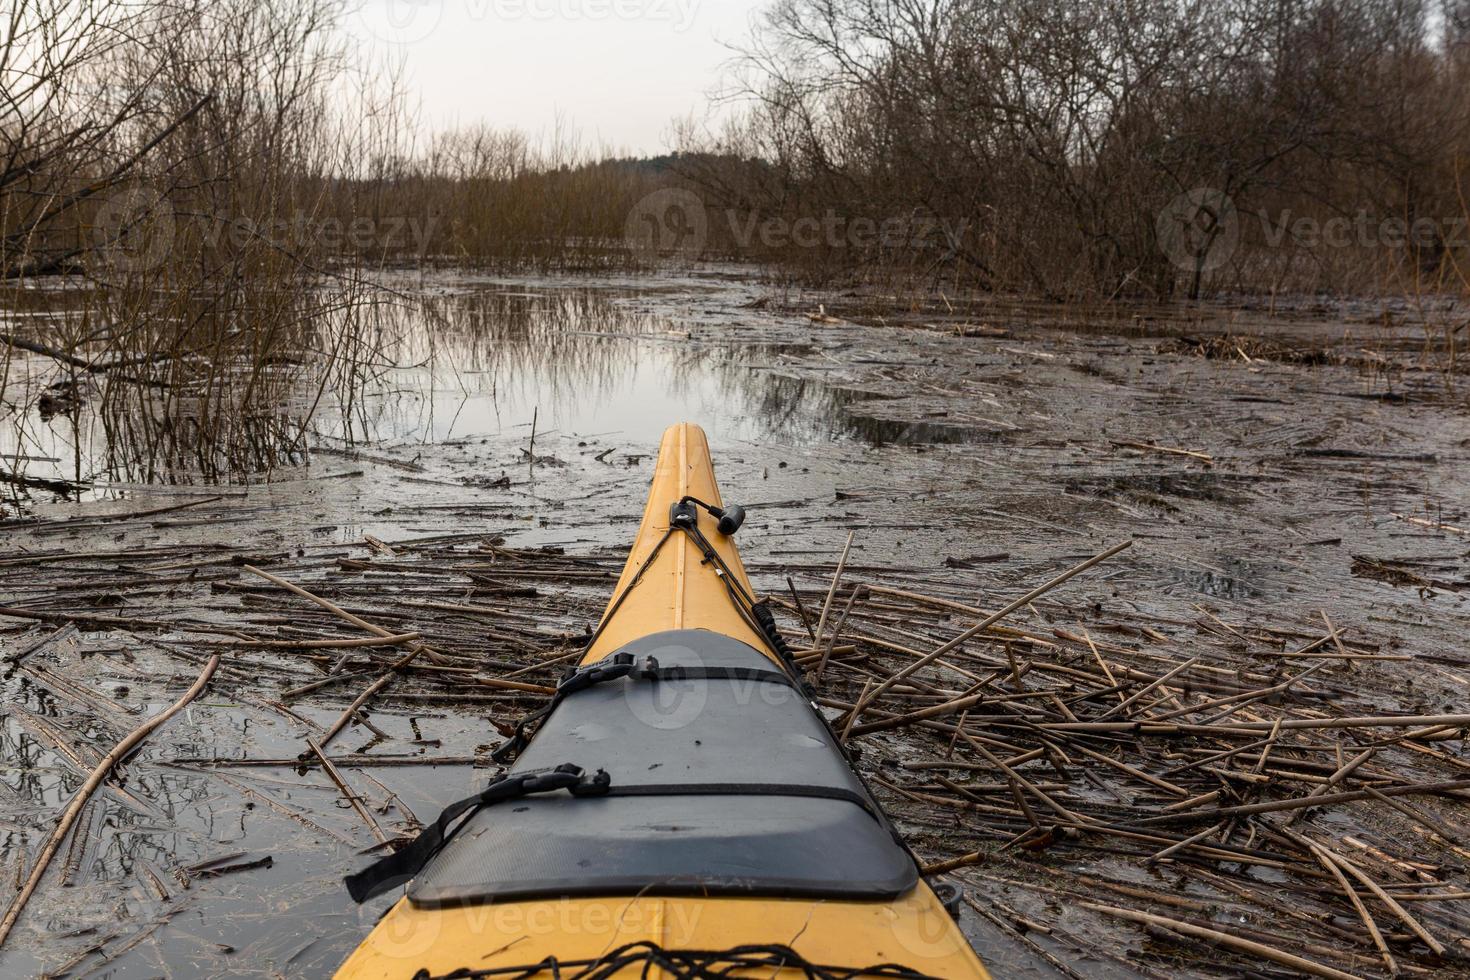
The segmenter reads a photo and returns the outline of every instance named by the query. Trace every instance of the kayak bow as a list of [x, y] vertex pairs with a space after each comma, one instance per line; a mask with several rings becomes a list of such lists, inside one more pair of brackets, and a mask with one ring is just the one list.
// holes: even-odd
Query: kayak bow
[[643, 522], [611, 601], [579, 669], [568, 673], [533, 736], [507, 743], [502, 756], [521, 749], [521, 757], [483, 793], [454, 807], [412, 847], [349, 880], [356, 895], [378, 894], [412, 878], [403, 896], [340, 969], [341, 980], [465, 977], [795, 977], [988, 978], [988, 974], [814, 708], [765, 607], [758, 605], [731, 536], [741, 514], [722, 508], [704, 432], [684, 423], [665, 433]]

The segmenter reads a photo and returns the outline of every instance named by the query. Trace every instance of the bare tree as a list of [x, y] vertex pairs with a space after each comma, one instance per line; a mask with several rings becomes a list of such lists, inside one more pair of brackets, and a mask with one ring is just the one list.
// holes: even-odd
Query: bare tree
[[[86, 235], [77, 209], [123, 184], [173, 134], [204, 107], [209, 93], [196, 93], [188, 103], [166, 104], [158, 87], [165, 50], [193, 25], [188, 14], [175, 13], [164, 19], [126, 0], [16, 0], [5, 15], [0, 45], [0, 278], [65, 271], [97, 244]], [[134, 61], [137, 84], [118, 84], [114, 72], [120, 61]], [[158, 52], [139, 62], [139, 52]]]
[[[915, 211], [968, 219], [967, 235], [934, 253], [953, 273], [986, 288], [1019, 288], [1051, 296], [1201, 293], [1208, 271], [1205, 260], [1231, 225], [1204, 226], [1184, 257], [1160, 247], [1157, 216], [1181, 197], [1203, 189], [1243, 210], [1265, 205], [1341, 213], [1368, 206], [1381, 213], [1414, 213], [1443, 188], [1442, 164], [1465, 146], [1465, 98], [1449, 86], [1448, 47], [1435, 43], [1429, 0], [782, 0], [769, 11], [744, 53], [734, 95], [750, 100], [749, 124], [735, 133], [687, 144], [714, 154], [696, 157], [700, 184], [758, 210], [823, 207], [879, 209], [890, 215]], [[1461, 13], [1459, 0], [1448, 0], [1443, 19], [1449, 31]], [[752, 156], [774, 164], [778, 176], [747, 164]], [[1215, 275], [1245, 274], [1240, 262]]]

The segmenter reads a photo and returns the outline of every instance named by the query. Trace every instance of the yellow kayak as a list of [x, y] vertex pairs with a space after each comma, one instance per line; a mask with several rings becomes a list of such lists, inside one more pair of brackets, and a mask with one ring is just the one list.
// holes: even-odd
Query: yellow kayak
[[697, 426], [683, 423], [665, 433], [644, 520], [615, 593], [580, 666], [566, 674], [549, 706], [531, 716], [498, 755], [520, 757], [482, 792], [453, 806], [412, 845], [347, 880], [358, 900], [404, 887], [404, 894], [336, 974], [342, 980], [627, 977], [987, 978], [987, 972], [838, 745], [814, 706], [765, 607], [757, 603], [732, 538], [744, 513], [721, 503], [705, 436]]

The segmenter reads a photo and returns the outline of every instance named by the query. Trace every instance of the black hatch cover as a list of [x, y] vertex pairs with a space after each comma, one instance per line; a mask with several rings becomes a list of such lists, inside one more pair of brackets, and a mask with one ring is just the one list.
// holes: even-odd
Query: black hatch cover
[[[653, 785], [669, 788], [668, 795], [576, 798], [561, 793], [530, 797], [481, 810], [468, 821], [409, 887], [409, 899], [422, 906], [596, 895], [683, 894], [890, 900], [916, 886], [918, 870], [808, 701], [794, 687], [745, 678], [649, 680], [633, 676], [595, 685], [567, 697], [545, 721], [511, 773], [575, 763], [587, 771], [607, 770], [614, 786]], [[773, 661], [744, 643], [714, 632], [687, 630], [653, 634], [622, 648], [642, 662], [651, 655], [661, 667], [725, 667], [780, 671]], [[677, 785], [702, 787], [751, 785], [812, 787], [866, 800], [870, 810], [851, 799], [764, 794], [678, 795]]]

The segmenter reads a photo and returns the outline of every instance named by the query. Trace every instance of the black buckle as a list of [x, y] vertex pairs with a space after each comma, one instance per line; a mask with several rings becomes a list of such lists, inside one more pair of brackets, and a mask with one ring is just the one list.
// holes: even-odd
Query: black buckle
[[957, 885], [947, 882], [937, 882], [930, 886], [943, 907], [955, 921], [959, 921], [961, 912], [961, 903], [964, 897], [964, 891]]
[[529, 794], [567, 788], [581, 782], [584, 770], [579, 766], [569, 763], [546, 769], [532, 770], [507, 775], [497, 782], [495, 788]]
[[619, 653], [603, 661], [581, 668], [569, 670], [558, 683], [557, 696], [562, 697], [587, 688], [604, 681], [625, 677], [633, 671], [635, 664], [633, 655], [626, 653]]
[[579, 765], [565, 763], [549, 769], [532, 770], [506, 775], [495, 780], [476, 796], [452, 804], [404, 848], [383, 858], [368, 868], [345, 879], [353, 899], [360, 903], [411, 879], [419, 873], [463, 824], [456, 828], [454, 824], [468, 813], [530, 795], [566, 789], [575, 797], [603, 796], [611, 790], [610, 774], [602, 770], [589, 777]]
[[487, 802], [503, 800], [565, 789], [577, 796], [604, 795], [610, 786], [610, 777], [603, 769], [588, 777], [582, 767], [568, 762], [555, 767], [508, 774], [493, 782], [481, 795]]

